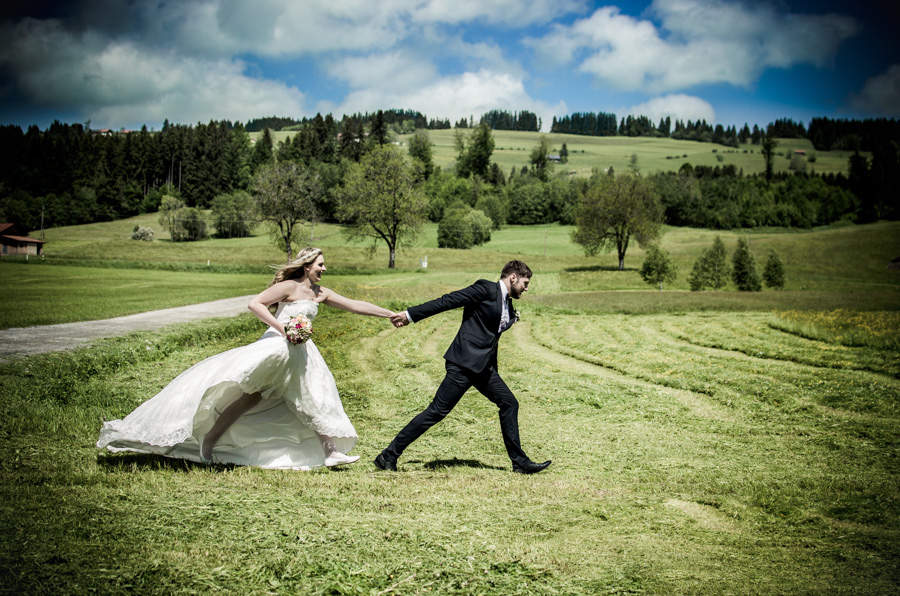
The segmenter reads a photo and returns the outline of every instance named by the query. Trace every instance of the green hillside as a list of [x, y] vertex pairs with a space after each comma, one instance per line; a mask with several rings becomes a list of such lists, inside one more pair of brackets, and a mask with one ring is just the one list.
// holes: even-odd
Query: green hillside
[[[737, 149], [709, 143], [645, 137], [595, 137], [566, 134], [547, 134], [557, 152], [565, 142], [569, 155], [569, 163], [556, 165], [555, 171], [587, 176], [596, 168], [605, 170], [612, 166], [616, 172], [625, 172], [633, 155], [638, 155], [638, 165], [642, 173], [651, 174], [657, 172], [676, 171], [686, 162], [694, 166], [716, 166], [733, 165], [747, 175], [764, 172], [764, 162], [758, 146], [747, 144]], [[775, 172], [787, 171], [795, 150], [804, 150], [808, 156], [814, 156], [815, 161], [807, 164], [808, 170], [821, 174], [847, 172], [850, 151], [817, 151], [807, 139], [779, 139], [776, 151]], [[529, 165], [530, 152], [538, 142], [542, 133], [510, 131], [493, 131], [495, 147], [492, 159], [507, 176], [513, 167], [519, 168]], [[434, 164], [446, 169], [455, 163], [456, 153], [454, 137], [458, 129], [428, 131], [433, 147]], [[296, 132], [274, 132], [276, 143], [297, 134]], [[396, 141], [405, 146], [408, 136], [399, 136]], [[251, 138], [259, 138], [262, 133], [251, 133]], [[463, 134], [467, 136], [471, 131], [462, 129]]]

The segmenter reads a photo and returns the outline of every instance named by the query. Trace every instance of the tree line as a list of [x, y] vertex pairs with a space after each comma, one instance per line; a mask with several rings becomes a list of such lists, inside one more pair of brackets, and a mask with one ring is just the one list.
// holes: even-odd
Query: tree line
[[751, 129], [747, 123], [739, 129], [734, 126], [711, 125], [704, 120], [690, 121], [677, 120], [673, 123], [670, 117], [663, 117], [656, 125], [646, 116], [628, 116], [618, 120], [614, 113], [579, 112], [558, 118], [554, 116], [550, 131], [555, 133], [591, 136], [632, 136], [668, 138], [714, 143], [732, 147], [747, 143], [759, 145], [763, 137], [809, 139], [816, 149], [825, 151], [838, 150], [874, 152], [882, 149], [884, 145], [900, 141], [900, 121], [892, 119], [841, 120], [824, 117], [811, 119], [808, 130], [803, 124], [788, 118], [778, 119], [763, 128], [756, 125]]
[[[398, 126], [424, 121], [425, 116], [406, 110], [347, 116], [338, 121], [329, 114], [306, 119], [295, 133], [277, 144], [269, 128], [253, 144], [244, 126], [225, 121], [191, 126], [165, 124], [160, 132], [144, 129], [126, 134], [102, 134], [79, 124], [55, 123], [46, 129], [0, 126], [0, 218], [32, 229], [115, 219], [150, 212], [175, 212], [167, 221], [184, 223], [169, 230], [174, 239], [193, 239], [205, 235], [211, 227], [220, 236], [245, 235], [256, 225], [262, 170], [277, 163], [295, 164], [322, 190], [312, 193], [300, 219], [306, 222], [339, 221], [349, 212], [342, 208], [350, 170], [376, 149], [390, 145]], [[642, 177], [659, 199], [663, 220], [673, 225], [723, 229], [759, 226], [811, 227], [846, 219], [863, 222], [899, 218], [900, 158], [896, 141], [880, 144], [870, 158], [856, 152], [850, 159], [848, 175], [813, 175], [799, 168], [788, 174], [772, 174], [769, 160], [773, 159], [775, 140], [759, 130], [768, 175], [746, 176], [731, 166], [710, 168], [685, 164], [677, 171]], [[593, 179], [578, 178], [555, 172], [549, 154], [566, 154], [565, 146], [558, 150], [545, 135], [538, 138], [527, 164], [504, 173], [492, 159], [494, 144], [491, 125], [486, 122], [456, 132], [457, 162], [445, 171], [433, 164], [428, 128], [417, 128], [408, 141], [407, 158], [421, 165], [409, 177], [427, 199], [426, 218], [444, 225], [439, 235], [444, 246], [464, 247], [489, 240], [491, 230], [506, 224], [577, 223], [581, 202], [596, 179], [616, 176], [598, 166]], [[532, 114], [520, 111], [504, 121], [511, 125], [533, 121]], [[801, 134], [801, 129], [788, 121], [778, 121], [772, 130]], [[198, 223], [206, 209], [213, 209], [209, 225]], [[627, 174], [641, 176], [636, 158]], [[635, 126], [646, 126], [649, 121], [637, 117]], [[498, 122], [506, 117], [496, 111]]]

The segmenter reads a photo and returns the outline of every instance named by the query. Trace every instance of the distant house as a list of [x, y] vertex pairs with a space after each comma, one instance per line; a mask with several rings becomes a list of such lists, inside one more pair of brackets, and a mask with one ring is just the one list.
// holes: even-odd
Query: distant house
[[546, 158], [550, 161], [556, 162], [560, 162], [561, 158], [559, 154], [548, 154]]
[[112, 136], [118, 134], [130, 134], [135, 131], [125, 129], [123, 128], [118, 131], [115, 131], [111, 129], [106, 128], [104, 129], [91, 129], [90, 132], [91, 134], [103, 136]]
[[805, 156], [806, 154], [805, 150], [800, 149], [796, 149], [794, 152], [795, 155]]
[[15, 224], [9, 223], [0, 223], [0, 244], [2, 248], [0, 255], [4, 256], [21, 255], [42, 255], [43, 246], [45, 241], [29, 237], [24, 231]]

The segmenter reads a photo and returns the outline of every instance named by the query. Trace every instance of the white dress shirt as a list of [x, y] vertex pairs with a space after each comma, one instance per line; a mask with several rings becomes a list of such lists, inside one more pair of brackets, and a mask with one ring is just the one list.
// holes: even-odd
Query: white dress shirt
[[505, 329], [509, 327], [510, 319], [510, 315], [508, 301], [509, 292], [508, 291], [505, 284], [501, 281], [499, 284], [501, 292], [501, 297], [502, 309], [500, 326], [498, 331], [502, 333]]

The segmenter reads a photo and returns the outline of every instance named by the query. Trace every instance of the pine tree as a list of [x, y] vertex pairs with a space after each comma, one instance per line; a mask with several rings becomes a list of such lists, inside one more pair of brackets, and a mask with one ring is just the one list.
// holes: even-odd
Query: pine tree
[[773, 174], [773, 166], [775, 151], [778, 144], [774, 137], [770, 134], [764, 134], [761, 139], [761, 152], [763, 156], [765, 164], [765, 177], [767, 181], [771, 181]]
[[254, 145], [250, 158], [250, 162], [251, 174], [255, 174], [263, 165], [270, 163], [274, 157], [274, 147], [275, 145], [271, 129], [266, 127], [261, 136]]
[[777, 289], [783, 289], [785, 282], [785, 273], [783, 261], [775, 250], [771, 250], [764, 270], [763, 277], [767, 287]]
[[384, 112], [379, 109], [370, 122], [369, 139], [368, 144], [370, 147], [375, 146], [383, 146], [388, 143], [389, 138], [389, 134], [384, 117]]
[[757, 271], [754, 257], [750, 252], [748, 242], [743, 238], [739, 238], [738, 245], [732, 258], [732, 279], [739, 291], [760, 291], [762, 286], [761, 280]]

